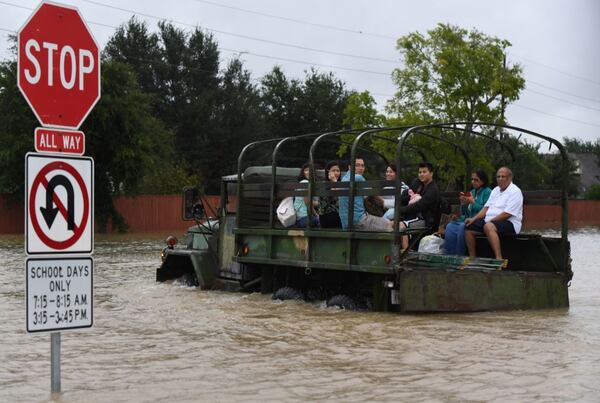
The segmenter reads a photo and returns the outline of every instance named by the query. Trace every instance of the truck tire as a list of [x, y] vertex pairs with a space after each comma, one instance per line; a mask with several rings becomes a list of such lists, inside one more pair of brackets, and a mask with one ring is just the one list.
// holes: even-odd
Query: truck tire
[[299, 290], [292, 287], [287, 286], [278, 289], [273, 295], [272, 298], [274, 300], [304, 300], [304, 294]]
[[356, 301], [347, 295], [342, 294], [338, 294], [330, 298], [327, 302], [327, 307], [337, 307], [346, 310], [353, 310], [351, 311], [359, 310], [359, 306]]

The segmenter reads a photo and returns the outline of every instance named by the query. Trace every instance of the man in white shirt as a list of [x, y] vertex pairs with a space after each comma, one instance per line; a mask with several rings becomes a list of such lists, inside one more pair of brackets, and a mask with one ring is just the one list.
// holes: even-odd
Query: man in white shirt
[[502, 259], [500, 240], [498, 235], [509, 234], [518, 234], [521, 229], [523, 204], [523, 196], [521, 191], [512, 181], [512, 171], [506, 167], [501, 167], [497, 172], [496, 178], [498, 186], [494, 188], [487, 202], [484, 207], [476, 216], [465, 220], [465, 240], [470, 257], [476, 257], [476, 246], [475, 235], [485, 233], [496, 259]]

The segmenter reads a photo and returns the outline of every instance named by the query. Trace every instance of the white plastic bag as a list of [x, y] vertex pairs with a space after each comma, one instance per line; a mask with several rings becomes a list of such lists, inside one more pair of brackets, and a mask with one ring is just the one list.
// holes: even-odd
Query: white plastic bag
[[429, 235], [422, 238], [419, 244], [418, 252], [426, 253], [439, 254], [444, 254], [444, 240], [436, 235]]
[[293, 226], [296, 222], [296, 215], [294, 207], [294, 197], [285, 197], [280, 203], [277, 209], [277, 217], [284, 227], [289, 227]]

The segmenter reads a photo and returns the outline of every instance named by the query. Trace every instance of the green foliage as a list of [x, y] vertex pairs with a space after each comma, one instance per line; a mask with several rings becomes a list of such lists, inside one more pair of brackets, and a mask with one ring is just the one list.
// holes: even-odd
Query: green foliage
[[385, 121], [385, 117], [377, 112], [375, 100], [367, 90], [362, 92], [352, 92], [348, 98], [346, 104], [344, 111], [344, 118], [343, 123], [345, 127], [354, 128], [361, 128], [382, 126]]
[[162, 63], [161, 55], [158, 47], [159, 39], [158, 34], [149, 32], [147, 25], [143, 22], [138, 21], [134, 16], [127, 23], [118, 27], [113, 35], [109, 40], [103, 51], [103, 59], [127, 64], [135, 73], [141, 90], [145, 93], [157, 95], [159, 92], [159, 85], [157, 70]]
[[600, 200], [600, 185], [594, 183], [584, 195], [584, 198], [590, 200]]
[[439, 24], [435, 29], [428, 31], [428, 37], [415, 31], [397, 40], [397, 48], [403, 55], [405, 67], [393, 70], [393, 80], [398, 88], [395, 98], [388, 103], [388, 112], [393, 115], [415, 117], [429, 122], [442, 121], [463, 121], [504, 122], [503, 112], [506, 105], [518, 99], [525, 82], [519, 65], [504, 65], [505, 49], [511, 45], [508, 41], [488, 36], [475, 30], [470, 31], [448, 24]]
[[563, 143], [566, 148], [568, 152], [575, 153], [594, 153], [600, 156], [600, 139], [596, 139], [596, 142], [589, 141], [585, 141], [574, 138], [563, 137]]
[[307, 72], [304, 81], [293, 79], [289, 80], [284, 74], [280, 68], [276, 66], [273, 70], [262, 78], [260, 87], [261, 101], [261, 107], [265, 117], [266, 129], [273, 137], [278, 137], [326, 131], [339, 129], [343, 125], [345, 105], [350, 94], [345, 88], [344, 83], [330, 73], [320, 73], [313, 69]]
[[[122, 219], [114, 208], [112, 201], [113, 196], [123, 194], [134, 194], [138, 191], [144, 175], [163, 161], [170, 161], [171, 153], [171, 137], [162, 124], [153, 115], [149, 96], [140, 90], [135, 75], [127, 65], [113, 61], [105, 61], [102, 66], [102, 97], [86, 121], [82, 129], [86, 133], [87, 145], [87, 153], [95, 159], [95, 182], [96, 218], [100, 230], [105, 230], [109, 217], [116, 224], [122, 223]], [[121, 224], [119, 229], [124, 230]]]
[[7, 194], [15, 201], [21, 201], [24, 195], [24, 157], [27, 152], [34, 151], [33, 139], [35, 126], [37, 128], [37, 120], [17, 87], [16, 72], [16, 61], [0, 62], [0, 141], [2, 145], [0, 149], [0, 193]]
[[[425, 35], [415, 32], [398, 39], [397, 47], [404, 59], [404, 66], [393, 71], [392, 77], [397, 89], [394, 99], [388, 102], [386, 109], [389, 114], [388, 125], [395, 126], [454, 121], [461, 122], [487, 122], [504, 123], [504, 111], [507, 105], [517, 100], [525, 84], [520, 65], [504, 64], [505, 51], [511, 44], [507, 41], [488, 36], [475, 30], [468, 30], [447, 24], [439, 24]], [[408, 141], [408, 146], [413, 147], [412, 154], [407, 154], [406, 167], [413, 167], [423, 154], [437, 167], [437, 180], [446, 188], [462, 188], [468, 185], [469, 169], [483, 169], [491, 173], [498, 165], [507, 165], [507, 154], [497, 143], [472, 134], [449, 130], [428, 130], [429, 134], [415, 133]], [[530, 173], [523, 169], [523, 178], [535, 176], [546, 170], [527, 154], [522, 164], [533, 164], [533, 169]], [[395, 152], [393, 144], [374, 142], [373, 146], [391, 157]], [[485, 134], [497, 138], [501, 134], [493, 131]], [[478, 129], [467, 123], [466, 130]], [[390, 137], [396, 136], [402, 132], [394, 132]]]
[[[307, 72], [304, 81], [294, 79], [288, 80], [279, 67], [275, 67], [271, 72], [263, 77], [260, 88], [261, 104], [261, 110], [264, 117], [264, 125], [267, 136], [273, 138], [338, 130], [343, 126], [344, 118], [344, 111], [350, 94], [345, 88], [345, 84], [330, 73], [320, 73], [313, 69]], [[280, 163], [291, 166], [298, 166], [307, 160], [310, 141], [300, 141], [293, 144], [293, 149], [285, 150], [286, 159]], [[324, 143], [319, 148], [319, 154], [331, 159], [337, 151], [338, 145], [333, 143]]]

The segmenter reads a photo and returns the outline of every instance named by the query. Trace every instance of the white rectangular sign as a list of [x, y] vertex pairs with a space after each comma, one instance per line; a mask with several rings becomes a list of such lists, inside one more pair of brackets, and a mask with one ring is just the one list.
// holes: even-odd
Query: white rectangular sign
[[93, 323], [93, 259], [89, 257], [62, 257], [60, 258], [27, 258], [26, 263], [26, 320], [28, 332], [58, 331], [68, 329], [91, 327]]
[[93, 189], [94, 163], [92, 158], [84, 157], [27, 153], [26, 158], [26, 201], [25, 206], [26, 254], [87, 254], [93, 252], [93, 214], [94, 194]]

